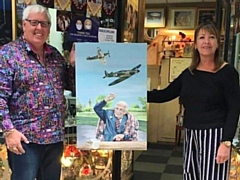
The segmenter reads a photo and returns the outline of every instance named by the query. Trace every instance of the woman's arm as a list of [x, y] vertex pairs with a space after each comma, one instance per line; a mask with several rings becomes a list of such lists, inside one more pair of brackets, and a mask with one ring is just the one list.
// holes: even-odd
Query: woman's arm
[[147, 102], [152, 103], [161, 103], [169, 101], [174, 99], [179, 96], [181, 89], [181, 85], [182, 85], [181, 81], [182, 75], [181, 75], [177, 78], [164, 89], [160, 90], [156, 90], [148, 91], [147, 94]]

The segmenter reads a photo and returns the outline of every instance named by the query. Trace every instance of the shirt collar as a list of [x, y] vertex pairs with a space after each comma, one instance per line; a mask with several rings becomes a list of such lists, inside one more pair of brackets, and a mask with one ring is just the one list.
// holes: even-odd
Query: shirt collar
[[[31, 52], [32, 50], [30, 44], [25, 40], [24, 36], [22, 36], [18, 39], [20, 39], [20, 42], [22, 42], [22, 44], [25, 48], [27, 52]], [[49, 45], [45, 42], [44, 45], [44, 49], [46, 54], [51, 54], [52, 52], [52, 51]]]

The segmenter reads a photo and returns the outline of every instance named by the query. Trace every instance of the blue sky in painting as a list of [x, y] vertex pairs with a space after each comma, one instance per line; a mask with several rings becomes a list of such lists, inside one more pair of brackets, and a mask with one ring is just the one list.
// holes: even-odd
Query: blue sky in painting
[[[76, 96], [78, 101], [83, 105], [87, 105], [90, 99], [94, 106], [96, 99], [100, 94], [106, 96], [111, 93], [116, 94], [116, 98], [113, 102], [114, 104], [118, 101], [122, 100], [127, 102], [131, 106], [132, 104], [136, 104], [141, 105], [138, 100], [138, 97], [146, 97], [147, 85], [147, 45], [143, 43], [76, 43]], [[108, 72], [113, 72], [121, 70], [126, 70], [131, 69], [139, 64], [142, 66], [139, 68], [140, 72], [127, 79], [123, 81], [118, 84], [111, 86], [107, 85], [118, 78], [114, 78], [116, 77], [108, 78], [103, 78], [105, 69]], [[106, 58], [107, 63], [105, 65], [98, 60], [88, 61], [85, 57], [97, 55], [97, 47], [100, 47], [103, 52], [105, 53], [109, 51], [111, 56]]]

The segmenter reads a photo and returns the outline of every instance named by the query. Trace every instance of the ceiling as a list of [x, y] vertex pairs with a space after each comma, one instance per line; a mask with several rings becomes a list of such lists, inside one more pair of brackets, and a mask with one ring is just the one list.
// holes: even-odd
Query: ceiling
[[159, 4], [174, 3], [190, 3], [205, 2], [216, 2], [216, 0], [146, 0], [146, 4]]

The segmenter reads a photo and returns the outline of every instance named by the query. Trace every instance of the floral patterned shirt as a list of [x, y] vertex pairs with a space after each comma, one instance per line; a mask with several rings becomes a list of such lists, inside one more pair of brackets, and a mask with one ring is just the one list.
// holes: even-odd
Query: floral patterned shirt
[[40, 63], [38, 56], [31, 49], [29, 44], [21, 36], [19, 39], [4, 45], [0, 51], [0, 121], [0, 127], [4, 130], [15, 128], [24, 134], [30, 142], [41, 144], [47, 144], [59, 142], [64, 140], [65, 100], [64, 93], [65, 72], [66, 64], [64, 59], [57, 49], [45, 43], [44, 47], [45, 49], [45, 64]]

